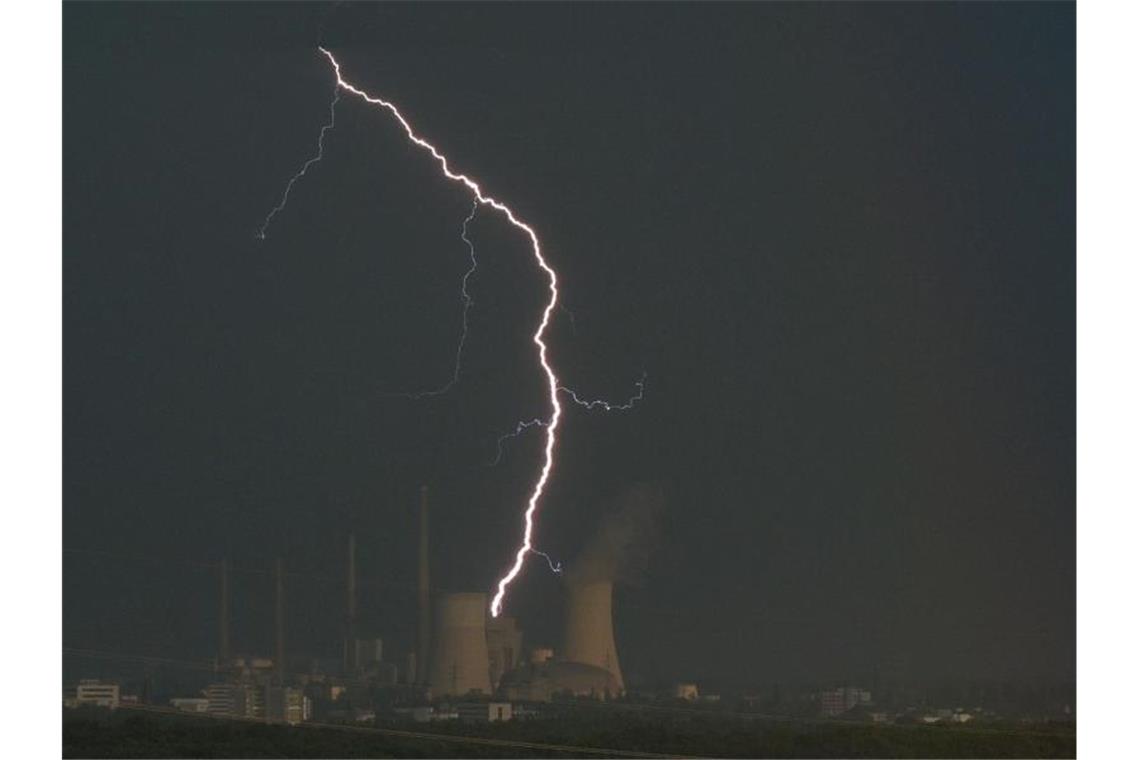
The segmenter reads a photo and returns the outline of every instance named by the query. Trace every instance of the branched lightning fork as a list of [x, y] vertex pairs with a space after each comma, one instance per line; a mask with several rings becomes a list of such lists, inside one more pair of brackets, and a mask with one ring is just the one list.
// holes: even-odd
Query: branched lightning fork
[[637, 393], [624, 403], [611, 402], [604, 400], [587, 400], [580, 398], [574, 390], [564, 386], [559, 386], [558, 390], [569, 395], [575, 403], [588, 409], [600, 408], [606, 411], [626, 411], [631, 409], [644, 398], [644, 388], [647, 375], [643, 372], [641, 378], [635, 382]]
[[479, 184], [466, 175], [452, 171], [447, 158], [434, 146], [415, 133], [411, 126], [393, 103], [369, 94], [344, 79], [339, 62], [326, 48], [318, 48], [328, 59], [335, 71], [338, 88], [357, 96], [369, 103], [386, 109], [397, 119], [411, 142], [430, 153], [439, 165], [444, 176], [467, 187], [473, 194], [477, 202], [491, 207], [503, 214], [510, 223], [529, 237], [537, 264], [548, 278], [550, 295], [532, 340], [538, 350], [539, 364], [546, 378], [552, 410], [548, 423], [544, 426], [546, 431], [543, 466], [530, 495], [524, 514], [523, 538], [510, 569], [499, 579], [490, 610], [493, 617], [497, 617], [501, 612], [506, 590], [522, 569], [526, 556], [532, 549], [532, 539], [535, 513], [552, 471], [558, 428], [562, 413], [562, 407], [558, 397], [559, 382], [548, 359], [548, 347], [543, 338], [558, 300], [557, 275], [544, 258], [539, 240], [533, 228], [516, 217], [512, 209], [496, 199], [484, 193]]
[[562, 562], [556, 562], [546, 553], [533, 548], [530, 551], [535, 554], [544, 557], [547, 561], [551, 571], [558, 576], [563, 572]]
[[[606, 411], [628, 411], [644, 398], [645, 383], [647, 375], [643, 372], [641, 377], [635, 384], [638, 392], [623, 403], [612, 402], [604, 400], [583, 400], [574, 390], [564, 386], [559, 386], [558, 390], [569, 395], [574, 402], [579, 405], [591, 410], [600, 408]], [[500, 463], [504, 454], [504, 443], [519, 436], [528, 429], [535, 426], [542, 426], [546, 424], [546, 420], [539, 418], [518, 422], [515, 429], [498, 437], [496, 444], [496, 457], [486, 466], [493, 467]]]
[[468, 290], [468, 282], [478, 266], [474, 245], [468, 236], [470, 223], [474, 220], [480, 202], [477, 198], [473, 203], [470, 213], [463, 222], [461, 237], [468, 249], [471, 265], [462, 279], [461, 286], [461, 295], [463, 304], [461, 332], [456, 351], [454, 369], [451, 379], [444, 385], [436, 389], [431, 390], [399, 394], [408, 398], [417, 399], [442, 395], [446, 393], [457, 384], [461, 370], [462, 356], [465, 344], [468, 336], [469, 320], [469, 313], [474, 302]]
[[544, 426], [547, 422], [539, 417], [531, 420], [518, 422], [515, 429], [511, 432], [502, 435], [497, 439], [496, 448], [496, 457], [486, 466], [491, 467], [495, 466], [501, 462], [504, 452], [503, 445], [506, 441], [517, 437], [528, 429], [535, 426]]
[[557, 275], [544, 258], [539, 240], [534, 229], [518, 218], [508, 206], [483, 192], [479, 184], [466, 175], [452, 171], [446, 157], [433, 145], [417, 135], [395, 105], [381, 98], [370, 95], [343, 78], [340, 65], [332, 53], [323, 47], [318, 47], [334, 68], [337, 84], [330, 108], [330, 120], [320, 131], [317, 154], [305, 162], [289, 181], [279, 202], [268, 214], [256, 236], [263, 240], [275, 216], [285, 208], [294, 185], [323, 157], [325, 136], [335, 125], [335, 110], [343, 91], [357, 96], [366, 102], [386, 109], [400, 124], [410, 142], [431, 154], [447, 179], [464, 185], [474, 196], [471, 212], [463, 223], [462, 238], [468, 247], [471, 265], [463, 277], [461, 290], [463, 305], [462, 328], [456, 352], [455, 366], [451, 380], [439, 389], [399, 395], [414, 398], [439, 395], [451, 389], [458, 381], [468, 330], [468, 317], [473, 301], [468, 290], [468, 282], [478, 265], [474, 245], [468, 236], [469, 227], [480, 205], [486, 205], [501, 213], [511, 225], [524, 232], [530, 240], [533, 254], [539, 267], [548, 278], [550, 296], [531, 340], [538, 349], [538, 360], [547, 382], [551, 411], [549, 418], [538, 418], [518, 423], [514, 431], [498, 438], [496, 464], [502, 459], [504, 442], [535, 426], [544, 427], [546, 432], [543, 465], [529, 497], [523, 517], [524, 527], [522, 541], [507, 572], [499, 579], [490, 610], [494, 618], [501, 613], [507, 588], [520, 572], [529, 552], [545, 557], [552, 572], [560, 575], [563, 566], [532, 545], [535, 515], [552, 471], [559, 424], [563, 410], [559, 400], [559, 393], [566, 393], [575, 403], [590, 409], [600, 408], [609, 411], [630, 409], [643, 398], [645, 375], [636, 383], [639, 392], [628, 401], [621, 404], [600, 400], [583, 400], [571, 389], [561, 385], [548, 359], [548, 347], [544, 339], [554, 308], [563, 308], [574, 328], [574, 314], [559, 303]]
[[327, 132], [335, 127], [335, 110], [340, 98], [340, 87], [334, 91], [334, 96], [330, 105], [329, 122], [322, 126], [319, 136], [317, 154], [305, 162], [299, 171], [293, 175], [287, 184], [279, 203], [269, 212], [257, 234], [258, 238], [262, 240], [266, 239], [266, 232], [274, 217], [285, 208], [294, 185], [304, 176], [311, 167], [323, 158], [324, 142]]

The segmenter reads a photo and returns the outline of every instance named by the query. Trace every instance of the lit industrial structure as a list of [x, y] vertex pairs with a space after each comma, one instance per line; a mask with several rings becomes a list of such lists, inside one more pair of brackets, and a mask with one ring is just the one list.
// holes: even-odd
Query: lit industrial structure
[[80, 705], [89, 705], [111, 709], [119, 708], [120, 701], [120, 688], [118, 684], [105, 682], [95, 679], [85, 679], [80, 681], [76, 688], [75, 697], [76, 703]]
[[[225, 558], [218, 564], [218, 647], [214, 681], [196, 695], [176, 698], [176, 709], [210, 715], [295, 723], [312, 718], [363, 720], [375, 715], [377, 690], [389, 691], [382, 701], [392, 710], [418, 719], [510, 720], [516, 712], [507, 700], [545, 702], [565, 694], [606, 700], [624, 694], [625, 686], [613, 632], [613, 581], [598, 572], [566, 577], [564, 627], [559, 648], [540, 645], [524, 649], [524, 633], [516, 617], [489, 615], [487, 594], [481, 592], [435, 593], [431, 585], [428, 488], [419, 489], [414, 615], [405, 613], [413, 623], [411, 645], [392, 658], [380, 636], [361, 631], [358, 591], [358, 538], [350, 531], [345, 545], [344, 620], [341, 657], [313, 663], [300, 673], [288, 667], [285, 623], [288, 575], [283, 559], [277, 559], [271, 570], [273, 597], [272, 627], [273, 657], [235, 656], [231, 648], [231, 563]], [[418, 710], [433, 702], [428, 712]]]
[[427, 683], [433, 696], [462, 696], [473, 693], [491, 694], [490, 663], [487, 641], [486, 620], [486, 593], [449, 593], [438, 596], [434, 611], [435, 627], [432, 635], [433, 647], [428, 669]]
[[622, 690], [620, 684], [611, 672], [596, 666], [583, 663], [550, 660], [542, 663], [530, 663], [503, 675], [499, 690], [507, 699], [540, 702], [550, 701], [555, 696], [565, 694], [603, 699], [618, 696]]
[[613, 675], [619, 693], [625, 690], [613, 634], [612, 613], [612, 580], [597, 580], [589, 582], [568, 584], [568, 596], [565, 625], [564, 646], [561, 659], [569, 662], [591, 665], [602, 669]]
[[489, 662], [490, 680], [492, 688], [498, 687], [502, 676], [516, 667], [520, 660], [522, 634], [514, 617], [500, 616], [496, 618], [489, 618], [486, 622], [486, 633]]

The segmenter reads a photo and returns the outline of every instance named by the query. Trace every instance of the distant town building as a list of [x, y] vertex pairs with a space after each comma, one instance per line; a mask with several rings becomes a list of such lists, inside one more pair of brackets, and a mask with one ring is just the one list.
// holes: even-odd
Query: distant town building
[[175, 709], [184, 712], [199, 714], [208, 714], [209, 699], [205, 698], [171, 698], [170, 705]]
[[238, 695], [238, 685], [226, 683], [216, 683], [209, 685], [205, 691], [207, 703], [207, 713], [220, 717], [229, 717], [237, 715]]
[[530, 657], [531, 664], [541, 664], [552, 660], [554, 655], [554, 649], [547, 647], [536, 647], [531, 650]]
[[299, 687], [270, 686], [265, 688], [265, 716], [268, 721], [297, 724], [309, 719], [311, 715], [311, 702]]
[[529, 664], [504, 674], [500, 683], [501, 695], [508, 699], [518, 701], [550, 702], [555, 695], [566, 694], [591, 697], [597, 699], [609, 699], [621, 693], [621, 688], [613, 674], [602, 668], [582, 663], [550, 661], [539, 664]]
[[76, 703], [80, 705], [92, 705], [114, 710], [118, 708], [120, 703], [120, 688], [118, 684], [112, 683], [106, 683], [99, 680], [86, 679], [80, 681], [76, 689]]
[[355, 663], [357, 668], [362, 669], [367, 669], [382, 662], [383, 642], [381, 638], [370, 638], [368, 639], [356, 639], [354, 643], [355, 645]]
[[871, 703], [871, 692], [862, 689], [845, 687], [822, 691], [819, 696], [821, 713], [825, 716], [836, 716], [847, 712], [857, 706]]
[[430, 706], [417, 706], [413, 707], [405, 707], [395, 708], [393, 712], [398, 716], [405, 718], [409, 718], [414, 721], [420, 723], [426, 723], [432, 721], [434, 717], [434, 709]]
[[512, 720], [512, 705], [508, 702], [475, 702], [473, 703], [463, 703], [456, 705], [455, 710], [460, 720], [467, 722], [496, 722]]
[[673, 695], [675, 698], [693, 701], [698, 700], [699, 694], [697, 685], [693, 683], [679, 683], [675, 685]]
[[208, 702], [207, 713], [214, 716], [258, 719], [266, 717], [264, 688], [252, 684], [216, 683], [206, 688], [206, 698]]

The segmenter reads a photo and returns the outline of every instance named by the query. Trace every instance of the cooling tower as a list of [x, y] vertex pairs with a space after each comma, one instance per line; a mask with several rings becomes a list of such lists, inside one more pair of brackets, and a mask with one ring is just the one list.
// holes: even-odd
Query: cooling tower
[[493, 688], [497, 687], [503, 674], [514, 669], [521, 659], [521, 641], [522, 635], [515, 618], [503, 615], [497, 618], [487, 618], [486, 623], [486, 632], [490, 669], [490, 680]]
[[428, 668], [428, 685], [431, 689], [433, 697], [466, 695], [472, 691], [490, 694], [489, 663], [485, 622], [487, 602], [485, 593], [454, 593], [438, 595], [434, 612], [435, 627], [432, 638], [432, 655]]
[[591, 665], [602, 668], [613, 675], [620, 690], [625, 690], [613, 636], [612, 615], [612, 581], [594, 581], [582, 583], [569, 584], [565, 626], [564, 645], [561, 655], [565, 661]]

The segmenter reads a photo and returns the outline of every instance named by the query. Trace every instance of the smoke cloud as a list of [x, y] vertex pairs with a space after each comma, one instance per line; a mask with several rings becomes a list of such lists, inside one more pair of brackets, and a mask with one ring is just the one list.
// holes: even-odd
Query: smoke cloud
[[569, 563], [565, 576], [566, 582], [572, 585], [608, 580], [629, 585], [641, 585], [648, 569], [650, 556], [661, 540], [660, 517], [665, 501], [664, 488], [658, 483], [639, 483], [628, 488], [613, 500], [597, 531], [574, 560]]

